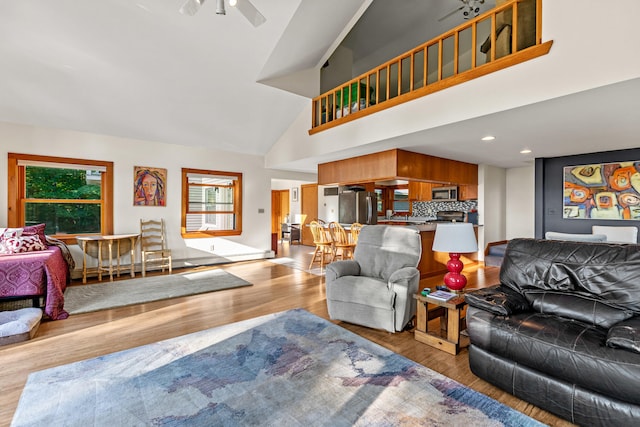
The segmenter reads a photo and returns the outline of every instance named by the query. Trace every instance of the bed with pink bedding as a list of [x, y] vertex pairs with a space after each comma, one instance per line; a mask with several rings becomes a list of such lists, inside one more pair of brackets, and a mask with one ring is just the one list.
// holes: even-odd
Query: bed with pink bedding
[[35, 302], [42, 296], [44, 300], [44, 313], [53, 320], [68, 318], [68, 314], [64, 309], [64, 294], [69, 278], [69, 267], [63, 256], [60, 248], [56, 246], [48, 246], [46, 250], [5, 255], [0, 255], [0, 298], [19, 299], [33, 298]]
[[[40, 297], [44, 302], [44, 314], [54, 320], [67, 318], [68, 314], [64, 309], [64, 292], [70, 279], [70, 270], [73, 266], [73, 260], [66, 246], [63, 242], [44, 235], [44, 224], [36, 226], [25, 227], [21, 229], [7, 229], [1, 241], [2, 247], [0, 254], [0, 299], [33, 299], [35, 306], [40, 306]], [[13, 244], [17, 244], [12, 251], [7, 249]]]

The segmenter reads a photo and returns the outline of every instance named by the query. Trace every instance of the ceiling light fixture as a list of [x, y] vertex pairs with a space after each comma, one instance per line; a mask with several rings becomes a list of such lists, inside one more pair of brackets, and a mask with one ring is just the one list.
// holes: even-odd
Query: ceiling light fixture
[[461, 0], [464, 4], [462, 8], [463, 14], [464, 19], [469, 19], [475, 17], [479, 15], [480, 9], [479, 5], [484, 3], [485, 0]]
[[528, 148], [525, 148], [520, 151], [521, 154], [528, 154], [532, 152], [532, 150]]
[[226, 15], [225, 5], [224, 4], [224, 0], [217, 0], [216, 5], [216, 14], [221, 15]]
[[[234, 7], [242, 15], [256, 28], [266, 22], [266, 18], [257, 10], [250, 0], [228, 0], [230, 6]], [[192, 16], [195, 15], [206, 0], [186, 0], [186, 1], [179, 10], [181, 14]], [[221, 15], [226, 15], [225, 0], [216, 0], [216, 14]]]
[[488, 135], [486, 136], [481, 138], [482, 141], [492, 141], [496, 139], [495, 136]]

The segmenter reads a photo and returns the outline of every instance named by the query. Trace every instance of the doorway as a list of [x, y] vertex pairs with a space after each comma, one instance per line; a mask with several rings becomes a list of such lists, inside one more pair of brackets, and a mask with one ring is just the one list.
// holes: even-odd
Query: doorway
[[[282, 224], [286, 222], [286, 218], [290, 213], [290, 190], [286, 189], [287, 190], [271, 190], [271, 197], [272, 204], [271, 215], [272, 250], [274, 250], [277, 254], [277, 244], [282, 238]], [[276, 236], [275, 241], [275, 248], [273, 238], [274, 234]]]

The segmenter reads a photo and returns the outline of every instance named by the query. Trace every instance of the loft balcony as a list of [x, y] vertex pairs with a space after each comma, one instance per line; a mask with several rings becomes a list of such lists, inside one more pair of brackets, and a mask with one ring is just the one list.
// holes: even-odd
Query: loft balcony
[[309, 131], [310, 135], [359, 118], [459, 84], [547, 54], [553, 41], [542, 42], [541, 32], [542, 0], [498, 0], [496, 7], [477, 17], [394, 58], [389, 61], [322, 94], [312, 100], [312, 127]]

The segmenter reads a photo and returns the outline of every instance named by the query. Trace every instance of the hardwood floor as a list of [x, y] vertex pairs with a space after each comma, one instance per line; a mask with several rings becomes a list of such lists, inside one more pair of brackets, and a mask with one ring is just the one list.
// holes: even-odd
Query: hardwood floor
[[[71, 316], [65, 320], [43, 322], [32, 341], [0, 347], [0, 426], [9, 426], [28, 375], [32, 372], [78, 361], [241, 320], [294, 308], [302, 308], [323, 318], [328, 318], [325, 299], [324, 277], [295, 268], [268, 261], [252, 261], [201, 268], [220, 268], [251, 282], [252, 286]], [[568, 426], [573, 425], [506, 393], [475, 377], [469, 370], [467, 349], [463, 349], [459, 355], [453, 356], [416, 341], [410, 331], [392, 334], [336, 321], [341, 326], [496, 399], [544, 423], [555, 426]], [[498, 282], [498, 268], [473, 266], [464, 269], [469, 281], [468, 289], [488, 286]], [[279, 256], [294, 259], [301, 265], [308, 266], [313, 247], [280, 245]], [[435, 286], [441, 278], [437, 277], [422, 281], [421, 286]], [[79, 280], [72, 285], [82, 286]]]

